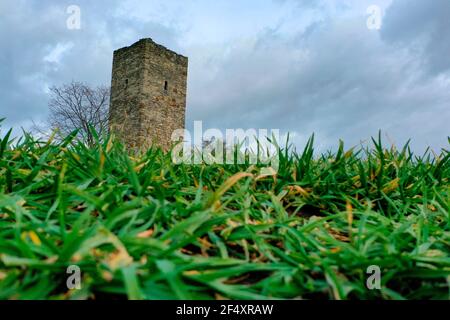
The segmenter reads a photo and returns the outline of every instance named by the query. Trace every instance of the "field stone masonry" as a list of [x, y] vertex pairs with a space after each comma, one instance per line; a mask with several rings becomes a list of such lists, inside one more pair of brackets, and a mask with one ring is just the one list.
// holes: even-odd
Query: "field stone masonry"
[[185, 125], [186, 96], [187, 90], [188, 58], [172, 51], [156, 43], [151, 38], [142, 39], [130, 46], [114, 51], [113, 59], [109, 121], [110, 131], [116, 135], [125, 145], [130, 150], [145, 151], [154, 144], [167, 151], [172, 145], [171, 136], [173, 131], [177, 129], [184, 129]]

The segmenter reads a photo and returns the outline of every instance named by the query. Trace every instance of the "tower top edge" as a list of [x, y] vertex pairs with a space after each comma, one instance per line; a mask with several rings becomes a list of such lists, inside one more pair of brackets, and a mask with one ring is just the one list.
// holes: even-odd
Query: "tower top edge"
[[189, 57], [187, 57], [167, 48], [167, 47], [157, 43], [150, 38], [143, 38], [129, 46], [126, 46], [118, 49], [114, 51], [114, 54], [118, 54], [126, 51], [132, 48], [138, 47], [140, 46], [144, 46], [147, 44], [151, 46], [160, 51], [178, 58], [182, 60], [187, 62], [188, 58]]

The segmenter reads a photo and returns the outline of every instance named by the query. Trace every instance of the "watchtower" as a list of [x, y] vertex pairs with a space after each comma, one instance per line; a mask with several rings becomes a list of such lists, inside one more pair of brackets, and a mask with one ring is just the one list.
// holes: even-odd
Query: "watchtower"
[[112, 74], [110, 110], [109, 118], [110, 130], [130, 149], [144, 151], [154, 143], [166, 150], [172, 145], [171, 137], [173, 130], [185, 128], [185, 118], [187, 83], [188, 58], [178, 54], [156, 43], [151, 39], [142, 39], [130, 46], [114, 51]]

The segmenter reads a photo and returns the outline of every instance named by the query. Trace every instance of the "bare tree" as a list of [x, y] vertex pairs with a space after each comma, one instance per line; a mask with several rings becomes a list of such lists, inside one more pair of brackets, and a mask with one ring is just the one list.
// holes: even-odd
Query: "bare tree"
[[52, 86], [50, 90], [51, 97], [49, 103], [50, 114], [49, 119], [49, 125], [52, 130], [57, 130], [61, 136], [65, 136], [79, 128], [78, 138], [82, 141], [91, 146], [95, 143], [91, 128], [95, 129], [100, 138], [108, 132], [108, 114], [110, 94], [110, 88], [105, 86], [91, 87], [84, 83], [78, 82], [72, 82], [69, 84], [65, 84], [60, 87]]

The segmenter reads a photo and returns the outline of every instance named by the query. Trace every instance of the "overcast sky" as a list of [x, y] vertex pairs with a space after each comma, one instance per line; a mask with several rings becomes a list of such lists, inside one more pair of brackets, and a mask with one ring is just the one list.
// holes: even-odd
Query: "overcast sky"
[[[47, 118], [48, 87], [76, 80], [94, 85], [110, 83], [113, 50], [147, 37], [189, 57], [187, 127], [191, 130], [193, 120], [203, 120], [205, 128], [256, 128], [279, 129], [284, 133], [290, 131], [298, 148], [302, 146], [308, 136], [315, 132], [317, 145], [321, 149], [332, 147], [342, 138], [348, 148], [375, 135], [381, 128], [387, 141], [400, 145], [411, 137], [413, 149], [421, 153], [428, 145], [437, 151], [448, 146], [447, 138], [450, 134], [450, 0], [318, 0], [208, 0], [96, 1], [0, 0], [0, 117], [8, 117], [3, 127], [29, 128], [32, 120], [39, 122]], [[67, 7], [77, 5], [81, 11], [80, 29], [69, 29]], [[371, 4], [381, 8], [381, 26], [372, 23], [366, 10]]]

